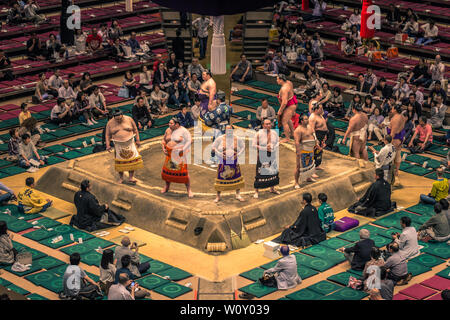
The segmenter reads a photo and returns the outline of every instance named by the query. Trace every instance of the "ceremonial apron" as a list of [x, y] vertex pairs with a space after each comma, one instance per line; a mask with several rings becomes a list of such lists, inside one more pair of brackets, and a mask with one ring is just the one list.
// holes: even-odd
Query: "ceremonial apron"
[[309, 178], [313, 175], [315, 171], [314, 152], [314, 148], [316, 144], [315, 140], [306, 140], [308, 141], [304, 141], [301, 145], [300, 158], [300, 163], [301, 165], [299, 171], [300, 169], [300, 180], [303, 181]]
[[171, 183], [181, 183], [185, 184], [189, 183], [189, 177], [187, 168], [187, 164], [182, 161], [183, 159], [182, 155], [179, 156], [180, 163], [172, 162], [172, 148], [166, 147], [168, 154], [166, 158], [162, 169], [161, 176], [164, 181]]
[[[256, 174], [254, 184], [254, 189], [262, 189], [271, 187], [275, 186], [279, 184], [279, 178], [278, 165], [276, 159], [272, 159], [272, 152], [267, 152], [267, 159], [262, 159], [266, 161], [261, 162], [260, 153], [265, 151], [258, 151], [258, 155], [256, 169]], [[271, 145], [271, 131], [267, 137], [267, 145]], [[259, 135], [257, 135], [257, 144], [259, 147]]]
[[142, 158], [137, 149], [135, 143], [134, 135], [127, 141], [121, 142], [123, 141], [111, 140], [114, 141], [115, 157], [115, 170], [118, 172], [130, 171], [134, 171], [138, 169], [143, 168], [143, 162]]
[[[241, 174], [240, 166], [238, 162], [237, 156], [236, 157], [223, 159], [223, 163], [220, 163], [218, 167], [217, 176], [214, 186], [216, 191], [227, 191], [241, 189], [245, 186], [244, 180]], [[237, 150], [237, 145], [236, 138], [234, 138], [234, 151], [235, 155]], [[226, 150], [226, 137], [223, 140], [223, 150]]]

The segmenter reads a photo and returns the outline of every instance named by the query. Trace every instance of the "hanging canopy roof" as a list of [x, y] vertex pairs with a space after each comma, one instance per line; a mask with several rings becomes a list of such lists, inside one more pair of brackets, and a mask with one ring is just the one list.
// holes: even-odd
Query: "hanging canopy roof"
[[272, 6], [279, 2], [279, 0], [259, 0], [255, 1], [243, 0], [151, 0], [154, 2], [164, 7], [179, 11], [199, 14], [211, 16], [230, 15], [254, 10], [269, 6]]

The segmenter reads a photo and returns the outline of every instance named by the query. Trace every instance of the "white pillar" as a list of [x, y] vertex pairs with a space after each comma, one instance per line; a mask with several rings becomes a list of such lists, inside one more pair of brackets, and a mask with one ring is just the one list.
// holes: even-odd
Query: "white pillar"
[[211, 74], [226, 74], [226, 49], [224, 33], [223, 28], [224, 30], [224, 15], [220, 16], [216, 16], [212, 17], [213, 25], [213, 30], [214, 30], [213, 34], [211, 50]]
[[132, 12], [133, 10], [133, 0], [127, 0], [125, 1], [126, 7], [126, 11], [128, 12]]

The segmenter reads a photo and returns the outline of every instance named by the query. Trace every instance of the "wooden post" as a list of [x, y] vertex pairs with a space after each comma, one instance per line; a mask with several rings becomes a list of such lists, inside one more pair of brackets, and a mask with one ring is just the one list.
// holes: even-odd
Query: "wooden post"
[[133, 10], [133, 0], [127, 0], [125, 1], [126, 7], [126, 11], [128, 12], [132, 12]]

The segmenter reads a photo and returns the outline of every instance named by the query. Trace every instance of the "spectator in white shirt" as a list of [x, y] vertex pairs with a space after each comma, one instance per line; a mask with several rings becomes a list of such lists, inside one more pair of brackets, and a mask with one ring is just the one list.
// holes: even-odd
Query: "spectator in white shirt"
[[431, 72], [431, 80], [434, 81], [440, 81], [444, 80], [444, 76], [445, 66], [441, 61], [441, 57], [440, 55], [436, 55], [435, 60], [435, 62], [430, 64], [429, 69], [430, 74]]
[[92, 109], [91, 109], [94, 115], [97, 116], [101, 116], [107, 114], [108, 112], [106, 105], [105, 99], [103, 95], [100, 91], [99, 87], [94, 85], [92, 94], [89, 97], [89, 103]]
[[63, 82], [63, 86], [60, 87], [58, 91], [58, 97], [67, 99], [66, 100], [66, 104], [73, 106], [74, 102], [76, 98], [76, 95], [73, 89], [69, 86], [69, 82], [68, 80], [64, 80]]
[[53, 90], [58, 91], [61, 86], [62, 86], [64, 81], [60, 75], [60, 73], [59, 69], [55, 69], [54, 74], [49, 78], [48, 83], [48, 87]]
[[314, 19], [318, 18], [322, 18], [323, 13], [326, 9], [326, 2], [322, 0], [313, 0], [314, 7], [313, 11], [313, 15], [312, 13]]
[[423, 45], [427, 45], [436, 40], [438, 35], [438, 28], [433, 21], [430, 20], [429, 23], [426, 24], [420, 27], [425, 31], [424, 37], [419, 38], [416, 44]]
[[406, 78], [402, 76], [396, 86], [394, 86], [393, 91], [394, 91], [394, 95], [398, 102], [408, 97], [410, 92], [410, 89], [407, 83], [406, 82]]
[[202, 16], [196, 19], [192, 22], [193, 27], [197, 30], [197, 34], [200, 48], [200, 59], [204, 59], [206, 54], [208, 35], [208, 28], [210, 27], [211, 23], [210, 19], [205, 17], [203, 14]]

